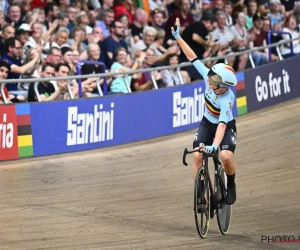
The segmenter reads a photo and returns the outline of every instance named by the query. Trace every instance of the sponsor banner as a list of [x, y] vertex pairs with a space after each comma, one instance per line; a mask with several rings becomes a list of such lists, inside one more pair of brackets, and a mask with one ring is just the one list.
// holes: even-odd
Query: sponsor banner
[[33, 156], [32, 136], [31, 131], [31, 123], [30, 108], [30, 104], [19, 104], [17, 105], [6, 105], [0, 106], [0, 160], [7, 160], [16, 159], [20, 157]]
[[1, 105], [0, 108], [0, 160], [6, 160], [15, 159], [19, 158], [18, 147], [17, 129], [17, 125], [16, 110], [15, 105]]
[[245, 72], [246, 91], [247, 99], [247, 106], [248, 112], [250, 112], [286, 101], [300, 96], [299, 79], [299, 73], [300, 55], [277, 63], [273, 63], [268, 65], [250, 70]]
[[[96, 98], [57, 102], [47, 103], [39, 103], [31, 104], [31, 116], [33, 136], [34, 154], [36, 156], [69, 152], [91, 149], [139, 141], [196, 128], [200, 123], [203, 115], [204, 103], [204, 93], [205, 87], [204, 82], [200, 82], [175, 87], [117, 96], [108, 96], [101, 98]], [[234, 115], [237, 115], [236, 105], [234, 104], [233, 111]], [[193, 139], [193, 133], [191, 133], [191, 144]]]

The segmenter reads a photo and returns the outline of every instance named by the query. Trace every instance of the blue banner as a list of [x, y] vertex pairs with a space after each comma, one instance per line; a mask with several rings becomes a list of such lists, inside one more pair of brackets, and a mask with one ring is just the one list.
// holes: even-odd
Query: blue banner
[[264, 66], [256, 68], [253, 70], [245, 71], [246, 92], [247, 100], [247, 104], [248, 112], [254, 111], [287, 101], [300, 96], [299, 79], [299, 72], [300, 56], [295, 56], [295, 57], [281, 61], [276, 63], [268, 64]]
[[[204, 99], [204, 93], [205, 87], [204, 82], [199, 82], [175, 87], [116, 96], [108, 96], [101, 98], [81, 99], [77, 100], [45, 103], [36, 103], [31, 105], [31, 119], [33, 135], [34, 156], [38, 156], [84, 150], [98, 148], [139, 141], [193, 129], [199, 126], [203, 115]], [[233, 110], [235, 116], [237, 115], [235, 103]], [[191, 144], [192, 142], [193, 134], [191, 134]]]

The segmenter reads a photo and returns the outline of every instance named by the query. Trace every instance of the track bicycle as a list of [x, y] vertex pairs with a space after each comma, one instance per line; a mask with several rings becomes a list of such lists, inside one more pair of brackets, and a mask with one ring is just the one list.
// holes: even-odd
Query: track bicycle
[[[217, 214], [218, 225], [220, 232], [224, 235], [228, 233], [230, 225], [231, 217], [232, 206], [225, 203], [227, 192], [227, 177], [222, 164], [219, 159], [219, 151], [208, 154], [203, 151], [204, 147], [203, 144], [196, 149], [189, 152], [186, 147], [183, 154], [183, 164], [187, 167], [186, 158], [186, 154], [191, 154], [197, 152], [202, 153], [202, 166], [198, 169], [197, 174], [195, 179], [194, 190], [194, 211], [196, 226], [199, 236], [202, 238], [206, 237], [209, 227], [210, 220]], [[213, 158], [214, 166], [214, 182], [213, 184], [209, 173], [208, 164], [208, 160], [209, 156]]]

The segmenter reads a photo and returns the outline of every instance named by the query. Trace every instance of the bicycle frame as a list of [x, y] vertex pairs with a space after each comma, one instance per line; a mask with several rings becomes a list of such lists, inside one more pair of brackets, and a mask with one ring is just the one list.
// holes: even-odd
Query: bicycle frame
[[[219, 151], [208, 154], [203, 151], [203, 147], [199, 147], [199, 148], [192, 151], [188, 151], [186, 147], [183, 155], [183, 163], [186, 167], [188, 165], [185, 160], [186, 159], [186, 155], [189, 154], [197, 152], [202, 153], [203, 157], [202, 158], [202, 167], [207, 171], [209, 184], [210, 193], [213, 197], [217, 197], [218, 185], [219, 181], [221, 186], [222, 192], [222, 197], [226, 197], [227, 190], [226, 189], [222, 179], [219, 172], [219, 165], [223, 165], [222, 164], [219, 160]], [[209, 174], [208, 164], [208, 160], [209, 156], [213, 158], [214, 166], [214, 185], [212, 182], [211, 178]]]
[[[194, 210], [196, 226], [198, 233], [202, 239], [205, 237], [208, 231], [209, 224], [209, 220], [214, 218], [215, 215], [217, 215], [218, 226], [222, 235], [227, 234], [230, 226], [231, 216], [231, 206], [226, 205], [227, 190], [226, 187], [226, 175], [223, 164], [219, 160], [219, 151], [214, 151], [210, 154], [204, 153], [202, 145], [192, 151], [189, 151], [185, 148], [183, 156], [183, 163], [186, 167], [188, 165], [185, 160], [187, 154], [196, 153], [194, 152], [202, 153], [202, 163], [200, 167], [197, 172], [197, 177], [195, 181], [194, 190]], [[212, 183], [212, 179], [209, 173], [208, 160], [209, 156], [213, 158], [214, 168], [214, 183]], [[206, 203], [202, 203], [202, 198], [200, 198], [200, 208], [198, 205], [199, 200], [198, 193], [199, 184], [201, 180], [205, 180], [205, 185], [203, 191], [200, 187], [200, 195], [204, 197], [204, 202]], [[205, 216], [205, 222], [203, 225], [203, 216]], [[206, 195], [210, 197], [207, 197], [209, 201], [205, 198]], [[199, 223], [199, 213], [201, 214]], [[205, 206], [203, 209], [203, 204]]]

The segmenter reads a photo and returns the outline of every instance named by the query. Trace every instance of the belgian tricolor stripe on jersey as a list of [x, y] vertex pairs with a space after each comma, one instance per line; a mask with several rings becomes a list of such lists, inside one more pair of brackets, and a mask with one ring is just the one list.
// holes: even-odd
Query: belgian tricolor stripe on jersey
[[30, 109], [30, 105], [28, 104], [18, 104], [17, 106], [16, 104], [17, 125], [18, 135], [18, 139], [19, 157], [22, 157], [33, 156], [33, 148], [32, 135], [31, 122]]
[[220, 109], [217, 108], [212, 105], [210, 101], [206, 98], [206, 97], [205, 95], [205, 104], [207, 108], [211, 113], [213, 115], [217, 117], [221, 116], [220, 115]]
[[246, 114], [247, 112], [247, 100], [245, 90], [244, 72], [240, 72], [237, 74], [237, 78], [238, 82], [236, 88], [236, 99], [237, 109], [238, 115]]

